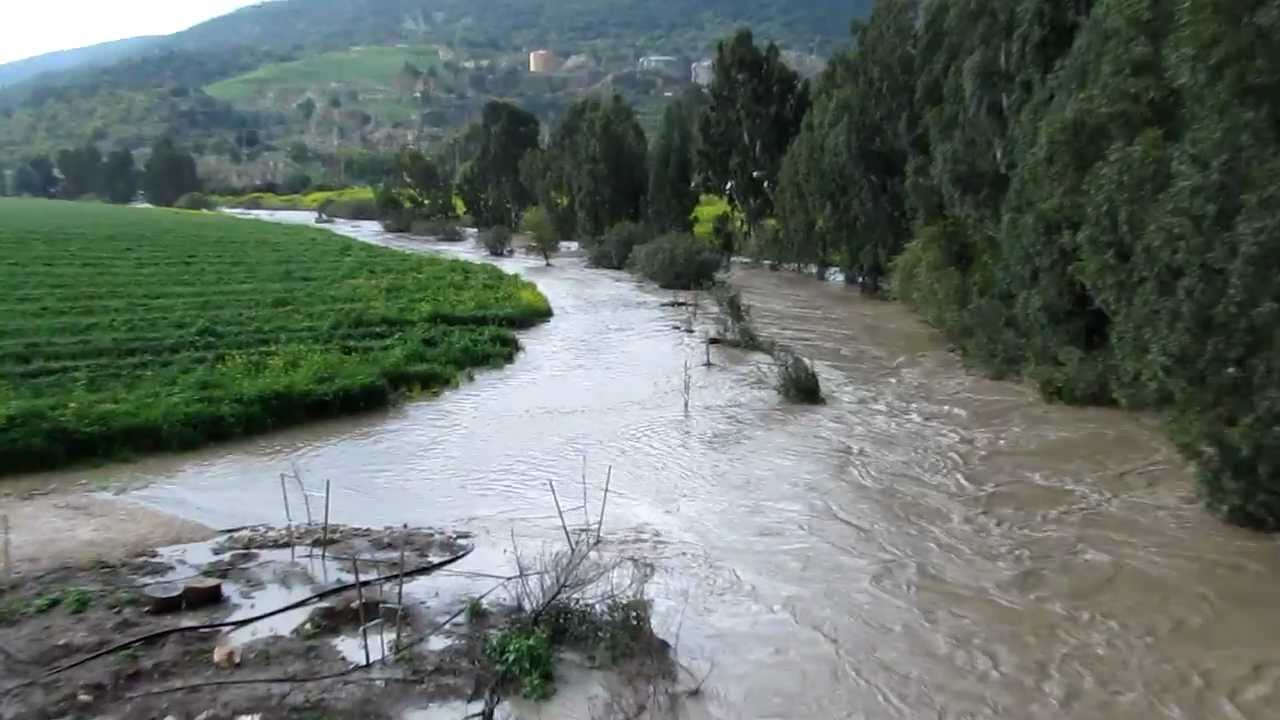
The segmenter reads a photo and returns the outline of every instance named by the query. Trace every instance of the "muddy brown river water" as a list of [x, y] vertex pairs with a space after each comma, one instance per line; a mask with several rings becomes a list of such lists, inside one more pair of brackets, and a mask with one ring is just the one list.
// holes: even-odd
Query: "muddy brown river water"
[[[550, 268], [520, 256], [495, 262], [536, 282], [553, 303], [555, 319], [520, 335], [525, 349], [515, 362], [435, 399], [187, 454], [59, 476], [109, 483], [140, 503], [216, 527], [282, 521], [278, 474], [295, 462], [311, 480], [333, 479], [335, 523], [436, 525], [470, 531], [493, 548], [505, 547], [513, 530], [523, 539], [553, 541], [559, 532], [546, 487], [549, 479], [577, 489], [585, 456], [594, 493], [610, 464], [614, 473], [605, 528], [609, 548], [653, 560], [658, 628], [691, 666], [712, 669], [695, 714], [723, 718], [1081, 718], [1280, 718], [1280, 543], [1225, 526], [1199, 509], [1190, 472], [1150, 418], [1115, 411], [1046, 406], [1030, 388], [969, 373], [938, 337], [902, 306], [860, 298], [856, 292], [791, 274], [742, 269], [734, 277], [752, 303], [760, 331], [815, 358], [829, 403], [817, 408], [786, 406], [770, 388], [762, 357], [716, 349], [713, 368], [704, 368], [700, 338], [673, 329], [685, 312], [660, 306], [669, 296], [620, 273], [589, 270], [570, 257]], [[374, 224], [346, 222], [332, 227], [361, 240], [488, 261], [470, 245], [449, 247], [384, 235]], [[685, 414], [682, 388], [685, 362], [691, 363], [690, 411]], [[277, 221], [310, 222], [310, 214], [265, 213]]]

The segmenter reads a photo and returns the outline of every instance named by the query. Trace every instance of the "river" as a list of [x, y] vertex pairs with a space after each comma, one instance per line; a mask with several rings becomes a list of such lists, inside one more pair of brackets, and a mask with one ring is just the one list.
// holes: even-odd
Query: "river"
[[[213, 527], [282, 522], [277, 475], [295, 462], [312, 482], [333, 480], [335, 522], [447, 526], [471, 531], [493, 547], [505, 546], [513, 529], [524, 541], [554, 540], [559, 530], [547, 491], [548, 479], [575, 493], [585, 460], [594, 493], [613, 466], [605, 533], [608, 549], [653, 560], [657, 627], [690, 665], [711, 670], [698, 713], [721, 718], [1280, 718], [1280, 543], [1226, 526], [1198, 506], [1191, 471], [1148, 417], [1111, 410], [1049, 406], [1022, 384], [990, 381], [966, 369], [940, 338], [903, 307], [792, 274], [740, 269], [734, 277], [754, 309], [759, 330], [815, 359], [829, 402], [819, 408], [783, 405], [771, 389], [762, 357], [719, 348], [706, 369], [702, 341], [677, 329], [686, 311], [661, 307], [671, 297], [619, 272], [589, 270], [570, 257], [543, 268], [541, 261], [516, 256], [494, 262], [535, 282], [552, 301], [555, 319], [520, 335], [525, 349], [515, 362], [431, 400], [184, 454], [62, 475], [128, 488], [128, 498]], [[449, 247], [385, 235], [372, 223], [340, 222], [333, 229], [367, 241], [488, 261], [471, 245]], [[286, 222], [310, 222], [311, 214], [259, 213]], [[686, 361], [691, 367], [689, 412], [682, 396]]]

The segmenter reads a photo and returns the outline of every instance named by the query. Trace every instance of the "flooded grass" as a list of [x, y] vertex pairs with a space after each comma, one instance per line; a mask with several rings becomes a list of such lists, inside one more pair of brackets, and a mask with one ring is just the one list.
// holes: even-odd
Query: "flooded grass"
[[183, 449], [303, 421], [384, 406], [406, 393], [434, 392], [455, 384], [466, 370], [510, 362], [520, 347], [511, 329], [531, 325], [551, 315], [549, 304], [533, 285], [490, 267], [375, 248], [325, 232], [200, 213], [5, 199], [0, 202], [0, 454], [0, 474], [50, 468], [76, 461], [150, 451]]

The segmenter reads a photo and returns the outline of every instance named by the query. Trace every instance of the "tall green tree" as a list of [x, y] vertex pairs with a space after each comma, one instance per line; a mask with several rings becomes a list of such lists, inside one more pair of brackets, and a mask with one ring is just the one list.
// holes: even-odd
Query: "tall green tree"
[[108, 154], [103, 166], [103, 195], [110, 202], [120, 204], [130, 203], [135, 197], [138, 189], [138, 177], [132, 152], [126, 149], [118, 149]]
[[478, 146], [475, 157], [462, 173], [459, 190], [468, 211], [482, 227], [499, 225], [514, 227], [522, 210], [534, 203], [534, 194], [521, 177], [520, 165], [526, 154], [540, 146], [540, 124], [536, 116], [506, 102], [492, 101], [485, 105], [481, 122], [467, 133], [474, 136]]
[[646, 138], [632, 107], [618, 95], [606, 101], [593, 97], [584, 98], [570, 107], [553, 133], [546, 151], [533, 157], [526, 166], [526, 176], [536, 181], [539, 197], [553, 224], [568, 238], [600, 238], [611, 226], [624, 221], [638, 221], [642, 218], [648, 183]]
[[732, 207], [742, 215], [751, 237], [773, 211], [778, 180], [786, 150], [797, 133], [810, 104], [808, 83], [786, 65], [777, 46], [771, 43], [763, 50], [757, 46], [750, 30], [741, 30], [732, 37], [718, 44], [708, 107], [704, 110], [699, 125], [700, 144], [699, 159], [706, 188], [711, 192], [725, 195]]
[[650, 154], [650, 167], [648, 197], [648, 221], [658, 232], [688, 232], [692, 226], [691, 216], [699, 201], [699, 194], [694, 184], [694, 129], [691, 112], [682, 98], [670, 104], [664, 112], [661, 127]]
[[407, 147], [401, 150], [379, 189], [377, 200], [381, 219], [392, 221], [390, 225], [407, 230], [414, 219], [443, 220], [457, 217], [453, 184], [440, 170], [438, 166], [417, 149]]
[[58, 190], [59, 182], [53, 161], [46, 156], [34, 156], [19, 166], [15, 172], [15, 190], [17, 194], [38, 197], [53, 198]]
[[170, 138], [163, 138], [154, 145], [143, 174], [141, 184], [147, 200], [151, 204], [164, 207], [171, 207], [182, 195], [200, 190], [200, 184], [193, 155], [179, 149]]
[[854, 50], [834, 59], [820, 80], [815, 102], [783, 164], [781, 186], [777, 194], [781, 231], [776, 237], [782, 246], [772, 249], [776, 260], [816, 265], [820, 276], [837, 256], [847, 282], [858, 282], [865, 291], [878, 292], [892, 260], [910, 238], [911, 224], [906, 189], [908, 159], [923, 146], [914, 99], [918, 57], [915, 49], [918, 9], [915, 0], [885, 0], [877, 5], [868, 23], [855, 25]]
[[60, 189], [60, 195], [65, 198], [74, 199], [85, 195], [102, 192], [102, 181], [103, 159], [96, 145], [90, 143], [78, 148], [64, 149], [57, 154], [57, 168], [63, 179]]

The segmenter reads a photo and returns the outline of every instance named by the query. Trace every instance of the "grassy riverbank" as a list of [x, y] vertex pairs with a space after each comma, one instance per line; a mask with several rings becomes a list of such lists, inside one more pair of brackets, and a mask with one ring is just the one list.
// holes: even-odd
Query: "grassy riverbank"
[[303, 421], [386, 405], [404, 392], [433, 391], [453, 384], [466, 369], [509, 362], [519, 348], [511, 328], [529, 326], [551, 315], [549, 304], [533, 285], [486, 266], [380, 249], [311, 228], [283, 226], [210, 214], [0, 198], [0, 473], [49, 468], [80, 460], [149, 451], [181, 449]]

